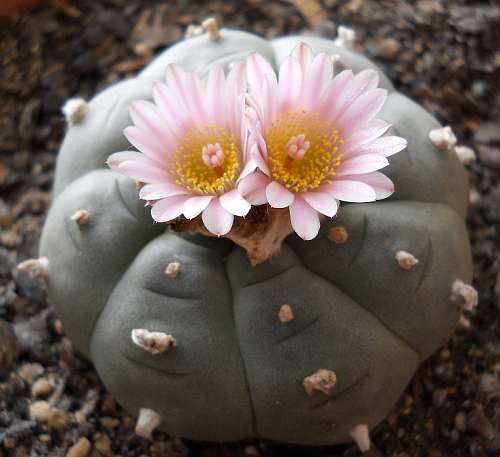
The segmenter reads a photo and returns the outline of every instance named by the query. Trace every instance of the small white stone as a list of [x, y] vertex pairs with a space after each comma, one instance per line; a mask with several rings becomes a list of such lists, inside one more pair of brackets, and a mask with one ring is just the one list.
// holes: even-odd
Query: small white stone
[[154, 430], [160, 425], [161, 421], [161, 417], [158, 413], [153, 410], [146, 408], [141, 408], [139, 412], [139, 416], [136, 424], [135, 431], [137, 435], [147, 439], [150, 439]]
[[202, 22], [202, 26], [208, 33], [209, 37], [211, 41], [218, 41], [220, 38], [220, 33], [219, 26], [215, 18], [211, 17], [206, 19]]
[[77, 224], [79, 227], [88, 223], [90, 218], [90, 212], [84, 209], [81, 209], [77, 211], [71, 216], [71, 220]]
[[401, 268], [405, 270], [409, 270], [411, 269], [419, 263], [419, 261], [415, 256], [408, 252], [403, 250], [396, 252], [395, 258]]
[[369, 434], [369, 429], [368, 425], [364, 424], [358, 424], [351, 430], [350, 434], [353, 439], [362, 453], [369, 451], [371, 444]]
[[471, 311], [478, 305], [478, 294], [475, 288], [470, 285], [465, 283], [458, 279], [453, 282], [451, 294], [450, 298], [451, 302], [459, 308], [464, 310]]
[[455, 147], [455, 151], [461, 163], [465, 164], [469, 164], [475, 161], [476, 159], [476, 155], [475, 151], [471, 148], [467, 146], [461, 145]]
[[167, 351], [171, 347], [176, 347], [176, 341], [173, 336], [162, 332], [154, 332], [144, 329], [133, 329], [131, 333], [131, 338], [133, 343], [151, 354], [156, 355]]
[[447, 151], [451, 150], [455, 147], [457, 143], [457, 139], [455, 135], [450, 126], [445, 126], [445, 127], [434, 129], [429, 132], [429, 138], [432, 143], [439, 149], [443, 151]]
[[33, 279], [38, 278], [47, 279], [48, 275], [49, 261], [47, 257], [42, 257], [38, 259], [29, 259], [24, 261], [17, 265], [17, 270], [21, 272], [26, 273]]
[[336, 46], [349, 48], [353, 46], [354, 42], [355, 42], [356, 36], [355, 30], [344, 26], [339, 26], [337, 32], [337, 37], [334, 42]]
[[187, 39], [202, 35], [205, 31], [205, 30], [202, 26], [194, 24], [190, 24], [186, 29], [184, 36]]
[[69, 125], [73, 125], [81, 121], [88, 112], [88, 103], [84, 99], [80, 98], [71, 98], [65, 102], [61, 110], [65, 116], [66, 120]]

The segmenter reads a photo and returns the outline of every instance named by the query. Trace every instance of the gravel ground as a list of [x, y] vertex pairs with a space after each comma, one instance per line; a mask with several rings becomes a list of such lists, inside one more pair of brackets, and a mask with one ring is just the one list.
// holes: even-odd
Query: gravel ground
[[500, 354], [498, 313], [500, 306], [500, 61], [500, 2], [426, 0], [414, 1], [336, 0], [275, 2], [261, 0], [156, 2], [135, 0], [52, 0], [51, 4], [17, 16], [0, 26], [0, 455], [11, 456], [187, 456], [225, 457], [238, 456], [355, 456], [357, 451], [352, 445], [324, 448], [299, 448], [260, 442], [226, 445], [180, 442], [158, 432], [151, 443], [134, 435], [134, 420], [116, 404], [101, 384], [92, 366], [74, 350], [45, 297], [44, 285], [14, 272], [17, 262], [36, 255], [39, 234], [48, 207], [56, 153], [65, 129], [59, 108], [68, 97], [78, 95], [89, 99], [96, 91], [120, 79], [129, 77], [151, 60], [155, 52], [182, 38], [186, 26], [214, 14], [224, 25], [252, 30], [268, 38], [290, 33], [314, 33], [333, 37], [338, 24], [352, 25], [358, 33], [357, 48], [376, 60], [404, 93], [419, 101], [445, 124], [451, 124], [462, 143], [475, 147], [479, 159], [468, 166], [471, 183], [469, 225], [474, 257], [474, 284], [480, 293], [480, 308], [465, 318], [446, 347], [423, 364], [390, 416], [371, 433], [376, 447], [370, 455], [451, 457], [500, 456]]

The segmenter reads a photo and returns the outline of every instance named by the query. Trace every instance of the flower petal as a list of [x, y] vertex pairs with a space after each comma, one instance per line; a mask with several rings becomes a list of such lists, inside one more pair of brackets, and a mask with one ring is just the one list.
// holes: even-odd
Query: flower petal
[[335, 76], [325, 91], [320, 102], [320, 113], [323, 118], [329, 120], [334, 119], [337, 115], [338, 111], [342, 106], [338, 103], [342, 100], [340, 95], [344, 93], [351, 83], [354, 77], [352, 70], [345, 70]]
[[159, 110], [165, 119], [165, 123], [170, 129], [174, 137], [178, 139], [184, 135], [189, 126], [189, 117], [184, 107], [177, 100], [172, 90], [164, 84], [158, 81], [153, 83], [153, 99]]
[[388, 160], [383, 156], [376, 154], [365, 154], [361, 155], [357, 155], [346, 160], [341, 164], [336, 173], [337, 177], [354, 174], [363, 174], [373, 172], [385, 167], [389, 164]]
[[234, 189], [220, 196], [219, 199], [220, 205], [227, 211], [234, 215], [239, 216], [245, 216], [248, 212], [250, 210], [251, 206], [249, 202], [243, 198], [238, 189]]
[[225, 89], [225, 75], [222, 66], [218, 65], [214, 65], [210, 71], [206, 88], [208, 111], [215, 125], [224, 125], [224, 104], [220, 101], [224, 99]]
[[238, 185], [238, 189], [245, 199], [253, 205], [261, 205], [267, 203], [266, 188], [270, 181], [269, 177], [260, 172], [256, 172], [251, 174], [245, 178], [240, 181]]
[[153, 206], [151, 212], [152, 217], [155, 221], [160, 222], [167, 222], [172, 220], [176, 218], [182, 214], [185, 201], [190, 197], [186, 195], [178, 195], [170, 197], [157, 201]]
[[142, 130], [136, 126], [128, 126], [122, 132], [131, 144], [145, 155], [159, 164], [163, 162], [165, 155], [165, 151], [155, 137]]
[[338, 207], [338, 203], [336, 199], [330, 194], [326, 192], [316, 191], [307, 192], [301, 193], [301, 197], [314, 209], [319, 212], [329, 217], [333, 217], [337, 213]]
[[333, 75], [333, 64], [331, 58], [323, 53], [319, 53], [314, 59], [308, 71], [304, 76], [303, 91], [301, 97], [301, 102], [306, 109], [309, 110], [316, 109], [318, 101], [327, 87], [331, 80]]
[[302, 90], [303, 76], [301, 67], [297, 59], [289, 55], [285, 60], [281, 66], [279, 72], [279, 108], [281, 112], [296, 109], [297, 102]]
[[202, 220], [208, 231], [215, 235], [220, 236], [226, 235], [231, 230], [234, 220], [234, 216], [223, 208], [220, 203], [218, 198], [214, 198], [206, 209], [202, 212]]
[[368, 185], [373, 188], [375, 192], [377, 201], [378, 200], [387, 198], [394, 193], [394, 185], [391, 179], [382, 173], [378, 172], [368, 173], [370, 174], [359, 175], [345, 176], [337, 180], [340, 181], [353, 181], [363, 183]]
[[373, 89], [362, 94], [344, 111], [343, 115], [338, 118], [336, 126], [343, 136], [348, 136], [349, 132], [354, 130], [358, 126], [372, 120], [382, 107], [387, 97], [387, 91], [384, 89]]
[[313, 60], [313, 53], [310, 47], [303, 42], [300, 42], [292, 51], [291, 55], [297, 59], [301, 67], [303, 75], [306, 73]]
[[187, 199], [184, 203], [183, 210], [183, 215], [188, 219], [192, 219], [198, 216], [209, 204], [214, 197], [212, 196], [194, 196], [196, 197], [191, 197]]
[[[170, 131], [163, 117], [156, 106], [152, 102], [141, 100], [139, 100], [132, 103], [130, 109], [130, 114], [133, 122], [141, 131], [146, 132], [155, 139], [156, 143], [160, 144], [161, 152], [173, 151], [176, 147], [176, 143], [173, 136]], [[161, 156], [157, 157], [160, 161], [163, 157], [163, 153]]]
[[144, 200], [157, 200], [176, 195], [183, 195], [188, 194], [188, 191], [184, 188], [172, 183], [162, 182], [163, 183], [147, 184], [142, 187], [139, 192], [139, 197]]
[[401, 137], [395, 136], [386, 136], [380, 138], [369, 144], [362, 147], [360, 154], [378, 154], [386, 157], [390, 156], [399, 152], [407, 147], [407, 140]]
[[[106, 163], [110, 168], [114, 169], [118, 169], [120, 164], [126, 161], [144, 161], [148, 158], [141, 153], [136, 151], [119, 151], [121, 152], [116, 152], [110, 155], [107, 160]], [[151, 162], [146, 160], [149, 164]]]
[[374, 119], [366, 124], [362, 125], [348, 134], [342, 147], [342, 153], [344, 158], [353, 151], [360, 148], [362, 146], [372, 142], [387, 132], [387, 131], [392, 125], [380, 119]]
[[370, 69], [362, 71], [356, 75], [339, 95], [336, 105], [337, 106], [335, 116], [334, 115], [331, 120], [334, 124], [361, 94], [377, 87], [379, 80], [379, 75], [377, 71]]
[[256, 103], [259, 107], [262, 119], [261, 120], [264, 131], [271, 125], [277, 115], [278, 105], [278, 85], [275, 72], [267, 60], [258, 54], [254, 53], [248, 57], [246, 62], [247, 76], [251, 91]]
[[299, 197], [297, 197], [291, 205], [290, 208], [290, 218], [292, 227], [299, 237], [305, 240], [310, 240], [316, 237], [319, 231], [320, 227], [319, 213], [309, 205], [306, 201]]
[[288, 190], [283, 186], [276, 181], [272, 181], [266, 188], [266, 196], [269, 203], [271, 207], [276, 208], [284, 208], [290, 206], [293, 202], [295, 197], [293, 193]]
[[123, 162], [118, 166], [117, 170], [126, 175], [143, 182], [148, 183], [162, 182], [167, 181], [168, 183], [171, 179], [170, 175], [165, 171], [154, 164], [143, 161], [133, 160], [128, 160]]
[[332, 184], [322, 187], [322, 189], [330, 193], [334, 197], [339, 200], [349, 202], [371, 202], [376, 200], [376, 194], [374, 189], [370, 186], [364, 183], [356, 181], [336, 179]]

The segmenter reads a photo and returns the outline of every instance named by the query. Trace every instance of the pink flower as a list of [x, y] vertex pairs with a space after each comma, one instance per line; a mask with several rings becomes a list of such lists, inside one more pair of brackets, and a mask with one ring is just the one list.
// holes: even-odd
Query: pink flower
[[313, 55], [306, 45], [300, 43], [280, 67], [278, 79], [269, 63], [258, 54], [252, 54], [247, 60], [247, 77], [250, 88], [247, 111], [250, 133], [250, 157], [239, 184], [240, 191], [253, 204], [269, 203], [272, 208], [289, 208], [292, 227], [299, 236], [306, 240], [312, 239], [318, 234], [321, 214], [332, 217], [336, 214], [340, 200], [348, 202], [369, 202], [389, 197], [394, 191], [393, 182], [378, 170], [389, 164], [387, 157], [404, 149], [407, 144], [405, 139], [395, 136], [382, 136], [391, 128], [389, 124], [375, 117], [386, 100], [387, 92], [378, 87], [378, 72], [366, 69], [355, 76], [351, 70], [343, 71], [334, 77], [332, 59], [326, 54]]
[[134, 125], [125, 128], [124, 133], [126, 137], [139, 152], [131, 151], [118, 152], [110, 156], [107, 163], [112, 168], [145, 184], [140, 191], [140, 198], [152, 203], [151, 217], [158, 222], [168, 222], [182, 215], [190, 220], [201, 214], [203, 223], [210, 232], [219, 236], [227, 234], [232, 228], [234, 216], [245, 216], [250, 208], [249, 202], [242, 197], [236, 185], [245, 164], [247, 141], [247, 128], [244, 114], [246, 84], [244, 63], [235, 65], [226, 78], [221, 66], [214, 66], [210, 72], [205, 86], [196, 74], [186, 72], [174, 65], [169, 65], [166, 74], [166, 84], [157, 81], [153, 86], [154, 103], [140, 100], [132, 104], [130, 114]]

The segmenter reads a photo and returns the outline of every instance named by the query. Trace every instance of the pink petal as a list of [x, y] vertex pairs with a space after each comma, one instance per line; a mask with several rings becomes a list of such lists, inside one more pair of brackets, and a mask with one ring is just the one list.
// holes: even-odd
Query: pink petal
[[167, 222], [172, 220], [178, 217], [182, 214], [185, 201], [190, 197], [186, 195], [177, 195], [160, 200], [155, 203], [152, 208], [151, 213], [153, 219], [158, 222]]
[[220, 204], [225, 210], [234, 215], [239, 216], [245, 216], [248, 212], [250, 210], [251, 206], [249, 202], [243, 198], [238, 189], [234, 189], [220, 196], [219, 199]]
[[124, 135], [132, 145], [144, 154], [159, 164], [163, 163], [165, 155], [165, 150], [155, 137], [142, 130], [135, 126], [128, 126], [123, 131]]
[[296, 107], [298, 99], [301, 93], [303, 81], [303, 76], [300, 64], [296, 58], [289, 56], [285, 60], [281, 66], [279, 72], [279, 101], [280, 99], [279, 108], [281, 112], [285, 111], [294, 110]]
[[359, 127], [358, 129], [351, 132], [347, 136], [342, 148], [342, 153], [345, 158], [352, 151], [358, 149], [364, 145], [372, 142], [387, 132], [391, 125], [380, 119], [374, 119], [367, 124]]
[[274, 70], [270, 64], [265, 58], [260, 55], [256, 53], [252, 53], [247, 59], [246, 66], [246, 71], [248, 82], [252, 89], [258, 93], [261, 87], [263, 81], [269, 79], [274, 79], [277, 83], [276, 76]]
[[111, 154], [107, 159], [106, 163], [110, 168], [114, 169], [118, 169], [120, 164], [126, 161], [146, 161], [149, 163], [151, 163], [142, 153], [135, 151], [121, 151]]
[[187, 84], [188, 78], [188, 74], [180, 67], [174, 64], [168, 64], [166, 72], [166, 78], [169, 88], [171, 88], [173, 93], [177, 100], [183, 107], [189, 113], [189, 93]]
[[153, 83], [153, 98], [155, 103], [165, 120], [168, 126], [175, 138], [179, 138], [183, 136], [189, 126], [189, 117], [184, 107], [178, 102], [172, 90], [162, 83], [157, 81]]
[[301, 196], [312, 208], [321, 213], [329, 217], [333, 217], [337, 213], [338, 207], [338, 203], [336, 199], [330, 194], [326, 192], [317, 191], [303, 192]]
[[361, 175], [357, 175], [345, 176], [341, 178], [338, 178], [338, 181], [350, 181], [363, 183], [369, 185], [375, 192], [377, 201], [378, 200], [387, 198], [394, 193], [394, 185], [392, 181], [387, 176], [382, 173], [378, 172], [372, 172], [372, 173]]
[[310, 240], [316, 237], [320, 228], [319, 213], [314, 209], [300, 197], [297, 197], [291, 205], [290, 208], [290, 218], [292, 227], [299, 237], [305, 240]]
[[359, 153], [362, 154], [378, 154], [386, 157], [390, 156], [399, 152], [407, 147], [407, 142], [404, 138], [396, 136], [386, 136], [380, 138], [369, 144], [362, 147]]
[[339, 101], [341, 101], [340, 95], [344, 93], [346, 89], [351, 83], [354, 77], [352, 70], [344, 70], [333, 79], [324, 93], [320, 102], [320, 112], [323, 118], [330, 120], [336, 117], [340, 108]]
[[212, 196], [196, 196], [188, 199], [184, 202], [183, 211], [183, 215], [188, 219], [192, 219], [198, 216], [209, 204], [214, 197]]
[[238, 189], [245, 199], [253, 205], [261, 205], [267, 203], [266, 188], [270, 181], [269, 177], [260, 172], [255, 172], [240, 181], [238, 185]]
[[118, 166], [118, 170], [124, 174], [145, 183], [151, 183], [168, 182], [172, 179], [169, 174], [161, 168], [154, 164], [149, 163], [145, 161], [124, 161]]
[[339, 200], [349, 202], [370, 202], [376, 200], [376, 194], [374, 189], [370, 186], [364, 183], [357, 181], [344, 180], [336, 179], [333, 183], [323, 187], [323, 190], [327, 191], [334, 197]]
[[[131, 103], [130, 114], [133, 122], [141, 131], [149, 133], [156, 141], [160, 146], [162, 151], [172, 151], [176, 148], [176, 143], [163, 117], [156, 106], [152, 103], [147, 101], [140, 100]], [[158, 159], [162, 160], [162, 155]]]
[[384, 156], [376, 154], [364, 154], [362, 155], [358, 155], [349, 158], [342, 163], [336, 173], [337, 177], [348, 175], [369, 173], [380, 169], [390, 164]]
[[279, 91], [276, 84], [268, 80], [264, 80], [262, 84], [262, 106], [261, 110], [263, 114], [262, 125], [265, 133], [271, 125], [276, 119], [278, 112]]
[[187, 73], [187, 78], [185, 84], [186, 85], [188, 109], [195, 122], [199, 127], [203, 127], [209, 123], [205, 98], [205, 93], [200, 79], [198, 75], [194, 73]]
[[291, 54], [291, 55], [297, 59], [301, 67], [303, 75], [306, 73], [313, 60], [313, 53], [310, 47], [301, 41], [294, 49]]
[[303, 103], [305, 108], [309, 110], [316, 109], [319, 99], [332, 79], [333, 73], [333, 64], [331, 58], [322, 52], [316, 56], [313, 61], [308, 72], [304, 77], [303, 93], [301, 102]]
[[163, 183], [148, 184], [142, 187], [139, 192], [139, 197], [144, 200], [157, 200], [176, 195], [188, 194], [187, 190], [175, 184], [171, 183], [161, 182]]
[[293, 202], [295, 197], [293, 193], [288, 190], [283, 186], [276, 181], [272, 181], [266, 188], [266, 196], [269, 203], [271, 207], [276, 208], [284, 208], [290, 206]]
[[224, 118], [224, 103], [221, 102], [224, 98], [225, 90], [225, 75], [222, 66], [218, 65], [214, 65], [209, 74], [206, 91], [207, 97], [207, 102], [209, 114], [211, 117], [215, 125], [225, 125]]
[[242, 130], [246, 129], [246, 120], [244, 115], [245, 111], [245, 97], [246, 85], [245, 66], [243, 62], [239, 62], [233, 67], [228, 75], [225, 91], [225, 99], [220, 102], [225, 104], [224, 105], [226, 119], [227, 125], [232, 132], [236, 134], [238, 140], [243, 142], [245, 139]]
[[203, 212], [202, 217], [203, 222], [208, 231], [215, 235], [220, 236], [226, 235], [231, 230], [234, 220], [234, 216], [223, 208], [220, 203], [218, 198], [214, 198]]
[[331, 120], [334, 124], [340, 117], [361, 94], [377, 87], [379, 79], [379, 75], [377, 71], [370, 69], [368, 70], [363, 70], [354, 77], [350, 83], [339, 96], [337, 103], [336, 115]]
[[344, 112], [337, 120], [336, 128], [345, 136], [348, 136], [349, 132], [354, 130], [358, 126], [372, 120], [382, 107], [387, 97], [387, 91], [383, 89], [373, 89], [359, 96]]
[[267, 163], [260, 153], [260, 151], [255, 144], [240, 175], [239, 180], [243, 179], [256, 170], [261, 170], [264, 174], [269, 175], [270, 171]]
[[255, 101], [259, 107], [259, 112], [262, 118], [261, 121], [265, 132], [274, 120], [277, 114], [278, 102], [278, 86], [275, 72], [267, 60], [258, 54], [254, 53], [247, 58], [247, 65], [246, 63], [248, 81], [251, 89], [251, 93], [254, 97]]

